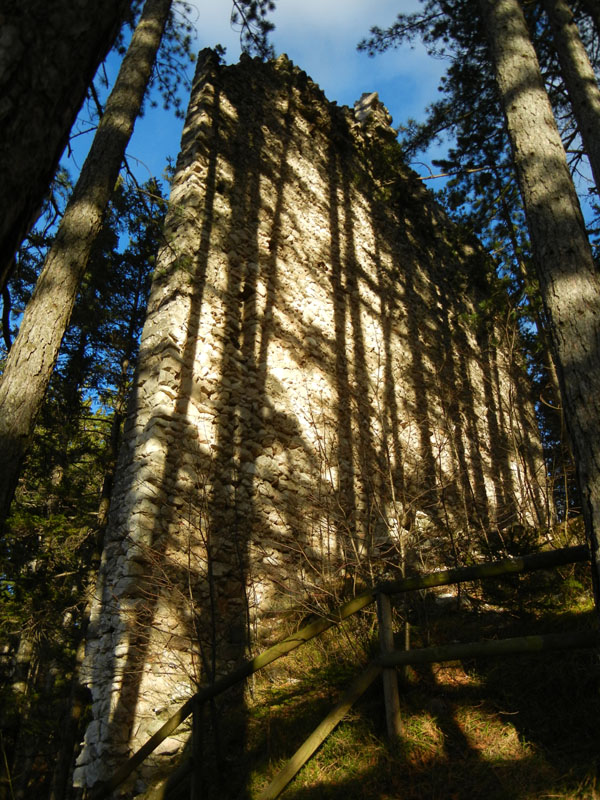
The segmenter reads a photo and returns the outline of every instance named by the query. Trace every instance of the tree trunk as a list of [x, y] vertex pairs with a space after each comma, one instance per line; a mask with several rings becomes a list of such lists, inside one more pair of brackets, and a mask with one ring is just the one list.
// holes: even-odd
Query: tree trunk
[[78, 0], [4, 0], [0, 17], [2, 32], [0, 39], [0, 173], [3, 185], [0, 195], [0, 292], [4, 285], [16, 250], [34, 222], [68, 140], [68, 136], [96, 70], [113, 43], [131, 0]]
[[544, 8], [550, 23], [555, 48], [561, 67], [561, 71], [585, 151], [588, 156], [597, 191], [600, 193], [600, 92], [594, 71], [580, 36], [570, 8], [565, 0], [544, 0]]
[[172, 0], [148, 0], [123, 62], [90, 151], [38, 280], [35, 291], [25, 311], [19, 333], [10, 351], [0, 388], [0, 525], [6, 517], [18, 478], [20, 468], [58, 353], [62, 338], [67, 327], [80, 283], [86, 268], [92, 245], [102, 225], [102, 218], [111, 195], [142, 101], [169, 14]]
[[[504, 223], [511, 246], [516, 267], [516, 274], [519, 284], [529, 295], [532, 289], [527, 290], [531, 283], [531, 272], [520, 252], [516, 231], [516, 226], [512, 219], [511, 213], [503, 190], [500, 176], [494, 165], [493, 158], [487, 153], [488, 167], [495, 179], [500, 208], [500, 215]], [[548, 344], [548, 337], [538, 308], [530, 295], [530, 303], [531, 314], [536, 330], [536, 335], [543, 349], [542, 360], [547, 371], [552, 393], [552, 400], [560, 404], [560, 391], [558, 377], [551, 350]]]
[[574, 453], [586, 527], [592, 551], [592, 574], [598, 603], [600, 512], [600, 326], [600, 276], [594, 264], [577, 197], [568, 168], [566, 157], [545, 89], [536, 56], [518, 0], [479, 0], [505, 114], [534, 253], [534, 257], [558, 372], [564, 411]]

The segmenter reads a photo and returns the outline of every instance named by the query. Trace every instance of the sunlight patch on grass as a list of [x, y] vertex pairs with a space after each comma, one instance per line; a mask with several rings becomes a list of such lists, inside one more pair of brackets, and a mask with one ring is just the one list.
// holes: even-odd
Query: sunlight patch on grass
[[461, 706], [456, 713], [456, 721], [462, 730], [470, 748], [486, 760], [490, 762], [509, 760], [519, 761], [531, 756], [531, 750], [527, 743], [520, 741], [519, 736], [514, 726], [498, 717], [497, 713], [489, 713], [484, 710], [467, 706]]

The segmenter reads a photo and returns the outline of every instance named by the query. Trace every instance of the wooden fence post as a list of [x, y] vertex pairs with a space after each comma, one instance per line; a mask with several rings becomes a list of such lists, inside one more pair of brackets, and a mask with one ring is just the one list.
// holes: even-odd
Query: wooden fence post
[[[382, 674], [388, 737], [392, 740], [400, 736], [402, 732], [397, 675], [396, 669], [384, 669]], [[382, 655], [394, 652], [394, 636], [393, 632], [391, 604], [389, 596], [379, 591], [377, 595], [377, 612], [378, 616], [380, 648]]]

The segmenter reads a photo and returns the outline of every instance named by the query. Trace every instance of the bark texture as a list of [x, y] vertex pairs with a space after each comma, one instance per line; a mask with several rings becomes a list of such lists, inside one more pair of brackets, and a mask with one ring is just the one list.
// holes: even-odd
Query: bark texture
[[41, 405], [73, 307], [81, 279], [85, 271], [92, 245], [101, 227], [103, 215], [110, 198], [142, 101], [169, 14], [172, 0], [148, 0], [125, 57], [89, 154], [37, 283], [34, 294], [26, 309], [18, 335], [10, 352], [0, 387], [0, 524], [6, 517], [38, 410]]
[[552, 29], [554, 45], [561, 66], [561, 70], [585, 151], [588, 156], [597, 191], [600, 192], [600, 92], [594, 71], [578, 31], [571, 9], [565, 0], [544, 0], [544, 7]]
[[593, 260], [577, 196], [570, 175], [564, 151], [544, 86], [537, 59], [518, 0], [479, 0], [505, 113], [534, 252], [534, 257], [557, 363], [565, 416], [575, 456], [584, 517], [592, 549], [593, 575], [598, 599], [600, 512], [600, 329], [600, 277]]
[[3, 185], [0, 197], [0, 289], [4, 285], [14, 254], [36, 217], [67, 142], [69, 133], [96, 70], [113, 43], [130, 0], [105, 0], [101, 3], [91, 0], [5, 0], [0, 11], [0, 171]]

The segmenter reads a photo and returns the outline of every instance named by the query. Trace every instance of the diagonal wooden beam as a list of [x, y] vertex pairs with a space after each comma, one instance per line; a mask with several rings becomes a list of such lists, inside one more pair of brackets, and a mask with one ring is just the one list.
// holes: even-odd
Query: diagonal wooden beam
[[305, 741], [288, 762], [284, 768], [263, 791], [259, 796], [258, 800], [275, 800], [283, 790], [343, 718], [352, 706], [382, 672], [381, 666], [371, 664], [352, 684], [335, 707]]

